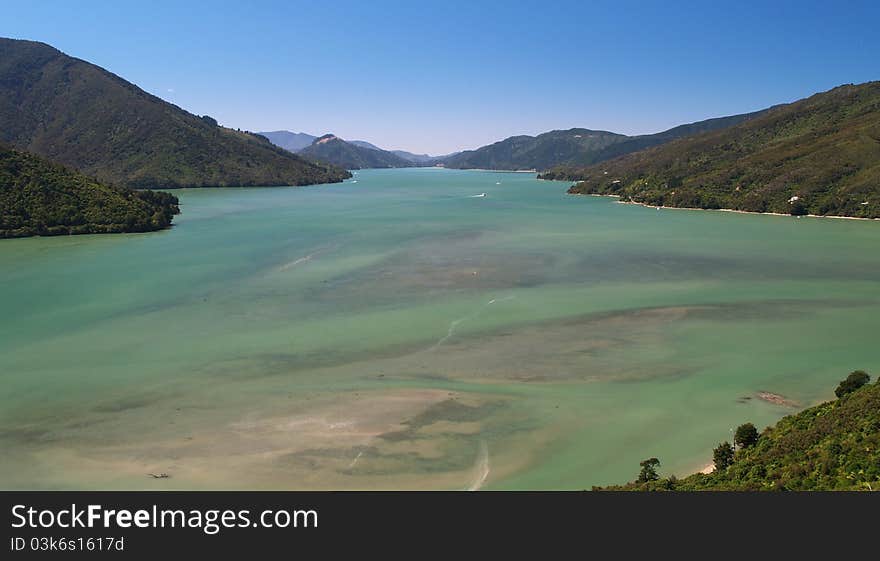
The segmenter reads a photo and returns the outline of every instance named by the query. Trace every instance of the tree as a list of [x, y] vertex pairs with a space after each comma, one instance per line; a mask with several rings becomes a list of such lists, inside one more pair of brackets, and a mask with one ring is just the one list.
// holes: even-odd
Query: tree
[[714, 465], [716, 471], [722, 471], [729, 467], [733, 464], [734, 456], [734, 450], [729, 442], [726, 441], [721, 443], [714, 449], [713, 454]]
[[835, 395], [840, 398], [851, 393], [865, 385], [870, 381], [870, 376], [865, 372], [861, 370], [856, 370], [850, 374], [846, 379], [840, 382], [840, 383], [835, 391]]
[[790, 213], [793, 216], [803, 216], [808, 214], [808, 210], [804, 204], [799, 201], [796, 201], [791, 204]]
[[660, 466], [660, 461], [655, 457], [640, 462], [641, 469], [637, 481], [642, 483], [652, 481], [660, 479], [656, 468]]
[[758, 442], [758, 432], [755, 426], [751, 423], [746, 423], [739, 426], [736, 430], [733, 443], [741, 448], [747, 448], [752, 446]]

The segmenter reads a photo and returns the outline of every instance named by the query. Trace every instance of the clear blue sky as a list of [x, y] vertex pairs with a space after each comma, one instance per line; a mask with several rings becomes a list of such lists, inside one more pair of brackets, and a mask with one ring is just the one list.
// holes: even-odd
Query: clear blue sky
[[211, 2], [0, 1], [0, 36], [46, 41], [69, 54], [93, 62], [194, 113], [212, 115], [225, 125], [254, 131], [284, 129], [368, 140], [382, 146], [435, 154], [476, 147], [515, 134], [534, 134], [552, 129], [578, 126], [632, 134], [655, 132], [686, 122], [749, 111], [796, 99], [845, 83], [880, 79], [880, 1], [857, 2], [587, 2], [481, 2], [295, 1]]

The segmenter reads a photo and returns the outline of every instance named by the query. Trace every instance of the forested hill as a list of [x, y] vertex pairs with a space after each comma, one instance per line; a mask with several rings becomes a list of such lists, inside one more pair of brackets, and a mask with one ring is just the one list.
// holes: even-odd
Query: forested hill
[[531, 169], [542, 170], [557, 164], [583, 158], [616, 143], [623, 141], [630, 137], [610, 132], [575, 128], [573, 129], [552, 131], [535, 136], [515, 136], [475, 150], [464, 151], [451, 156], [442, 161], [445, 167], [463, 169], [526, 170]]
[[136, 86], [97, 66], [69, 56], [44, 43], [0, 38], [0, 140], [76, 169], [107, 183], [124, 186], [150, 188], [274, 185], [302, 185], [341, 181], [350, 175], [337, 167], [311, 162], [273, 145], [265, 137], [220, 127], [213, 118], [195, 116], [142, 90]]
[[744, 211], [846, 216], [870, 218], [880, 218], [880, 81], [859, 85], [845, 85], [790, 104], [776, 107], [752, 119], [729, 128], [682, 139], [585, 168], [567, 176], [583, 180], [570, 189], [571, 193], [618, 195], [626, 200], [659, 206], [736, 209]]
[[736, 448], [729, 442], [722, 442], [714, 450], [714, 472], [700, 473], [682, 479], [658, 477], [659, 460], [651, 457], [641, 463], [642, 468], [635, 481], [621, 486], [613, 486], [605, 489], [645, 491], [668, 490], [684, 491], [717, 490], [753, 491], [766, 490], [880, 490], [880, 383], [870, 383], [870, 376], [862, 371], [855, 371], [840, 383], [835, 392], [838, 398], [784, 418], [759, 434], [753, 424], [745, 423], [736, 430], [734, 437]]
[[152, 231], [168, 227], [171, 223], [173, 215], [178, 213], [178, 200], [172, 194], [156, 191], [134, 191], [127, 188], [104, 185], [82, 174], [52, 163], [34, 155], [0, 144], [0, 238], [53, 235]]
[[653, 134], [628, 137], [599, 150], [586, 153], [575, 160], [554, 166], [541, 174], [540, 178], [552, 180], [580, 180], [584, 167], [648, 148], [666, 143], [677, 139], [695, 135], [706, 132], [723, 129], [752, 119], [762, 114], [768, 110], [763, 110], [758, 112], [715, 118], [688, 124], [680, 125], [668, 130]]
[[544, 174], [546, 179], [567, 179], [566, 172], [677, 139], [707, 131], [725, 128], [753, 118], [762, 112], [716, 118], [678, 126], [660, 133], [635, 136], [628, 136], [610, 132], [578, 128], [552, 131], [535, 136], [515, 136], [475, 150], [462, 152], [439, 160], [447, 167], [456, 168], [514, 170], [550, 170]]
[[413, 167], [414, 163], [391, 152], [375, 148], [371, 148], [348, 142], [332, 134], [327, 134], [314, 140], [312, 144], [299, 152], [302, 156], [329, 163], [347, 169], [392, 168]]

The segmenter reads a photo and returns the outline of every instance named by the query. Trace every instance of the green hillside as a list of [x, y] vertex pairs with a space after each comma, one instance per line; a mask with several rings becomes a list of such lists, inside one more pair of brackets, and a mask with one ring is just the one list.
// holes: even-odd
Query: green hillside
[[393, 168], [411, 167], [416, 164], [391, 152], [375, 148], [371, 148], [346, 141], [332, 134], [328, 134], [318, 138], [309, 146], [299, 152], [302, 156], [322, 162], [326, 162], [345, 169]]
[[751, 113], [715, 118], [693, 123], [681, 125], [656, 134], [633, 136], [607, 146], [599, 150], [587, 152], [572, 161], [552, 167], [540, 175], [538, 178], [552, 180], [580, 180], [583, 167], [663, 144], [677, 139], [726, 128], [753, 119], [768, 110]]
[[508, 170], [545, 169], [563, 162], [567, 162], [601, 150], [616, 143], [623, 141], [630, 137], [610, 132], [575, 128], [574, 129], [553, 131], [534, 136], [515, 136], [475, 150], [464, 151], [443, 160], [444, 167], [460, 169], [487, 169]]
[[66, 55], [44, 43], [0, 38], [0, 140], [76, 169], [107, 183], [140, 188], [277, 185], [302, 185], [340, 181], [349, 176], [344, 170], [308, 161], [273, 145], [265, 137], [220, 127], [211, 117], [198, 117], [158, 98], [100, 67]]
[[0, 144], [0, 238], [53, 235], [100, 233], [143, 232], [167, 228], [171, 223], [173, 215], [179, 212], [177, 198], [170, 194], [156, 191], [135, 191], [125, 188], [104, 185], [82, 174], [49, 162], [39, 157]]
[[611, 194], [648, 205], [702, 208], [722, 208], [758, 212], [849, 216], [871, 218], [880, 217], [880, 81], [857, 85], [845, 85], [791, 104], [776, 107], [759, 116], [729, 128], [679, 140], [585, 168], [567, 176], [584, 180], [570, 189], [571, 193]]
[[440, 159], [446, 167], [462, 169], [537, 170], [548, 170], [541, 176], [546, 179], [570, 179], [569, 174], [585, 166], [681, 138], [707, 131], [728, 127], [755, 118], [760, 112], [711, 119], [678, 126], [656, 134], [633, 136], [627, 136], [615, 133], [578, 128], [552, 131], [535, 136], [516, 136], [475, 150], [462, 152]]
[[674, 490], [678, 491], [723, 490], [749, 491], [770, 490], [880, 490], [880, 383], [868, 384], [868, 375], [857, 370], [839, 385], [836, 393], [841, 397], [784, 418], [758, 435], [750, 424], [743, 425], [737, 432], [740, 442], [735, 453], [728, 442], [721, 443], [715, 451], [715, 471], [708, 474], [696, 474], [682, 479], [657, 477], [656, 472], [659, 462], [655, 457], [645, 461], [636, 481], [625, 485], [604, 488], [608, 490]]

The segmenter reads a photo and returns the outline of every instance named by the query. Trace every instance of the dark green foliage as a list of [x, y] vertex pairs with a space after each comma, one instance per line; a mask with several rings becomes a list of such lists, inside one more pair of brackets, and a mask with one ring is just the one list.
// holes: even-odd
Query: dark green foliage
[[807, 207], [800, 201], [796, 201], [790, 204], [790, 214], [793, 216], [804, 216], [809, 214]]
[[845, 380], [841, 381], [835, 391], [835, 395], [839, 398], [849, 394], [867, 384], [870, 380], [870, 376], [865, 372], [861, 370], [858, 370], [851, 373]]
[[170, 226], [174, 214], [178, 214], [178, 199], [171, 194], [157, 191], [134, 191], [129, 189], [104, 185], [91, 178], [35, 156], [0, 144], [0, 238], [95, 233], [142, 232], [161, 229]]
[[749, 448], [757, 443], [759, 436], [757, 429], [752, 423], [746, 423], [737, 427], [734, 437], [734, 444], [740, 448]]
[[303, 185], [341, 181], [350, 175], [345, 170], [308, 161], [273, 145], [263, 137], [218, 126], [213, 118], [195, 116], [146, 92], [99, 67], [68, 56], [43, 43], [0, 38], [0, 140], [86, 173], [101, 182], [136, 188], [158, 188], [271, 185]]
[[732, 465], [734, 458], [734, 450], [729, 442], [726, 441], [719, 444], [713, 451], [713, 458], [715, 469], [720, 471], [725, 469]]
[[[880, 384], [865, 384], [838, 400], [827, 402], [781, 419], [775, 426], [765, 429], [754, 445], [737, 451], [733, 463], [724, 470], [717, 470], [709, 474], [697, 474], [675, 481], [674, 490], [880, 490]], [[665, 490], [670, 486], [664, 481], [638, 481], [629, 484], [607, 488], [621, 490]]]
[[660, 461], [656, 458], [650, 458], [640, 462], [641, 470], [638, 476], [637, 481], [642, 483], [654, 481], [658, 480], [657, 468], [660, 466]]
[[360, 146], [343, 140], [330, 133], [314, 140], [312, 144], [298, 152], [304, 157], [325, 162], [348, 169], [391, 168], [414, 167], [413, 163], [399, 156], [388, 151]]
[[735, 126], [677, 140], [589, 167], [565, 170], [563, 178], [583, 180], [570, 189], [570, 193], [617, 195], [624, 200], [659, 206], [698, 208], [723, 208], [746, 211], [791, 214], [837, 215], [870, 218], [880, 218], [880, 81], [859, 85], [845, 85], [791, 104], [776, 107]]

